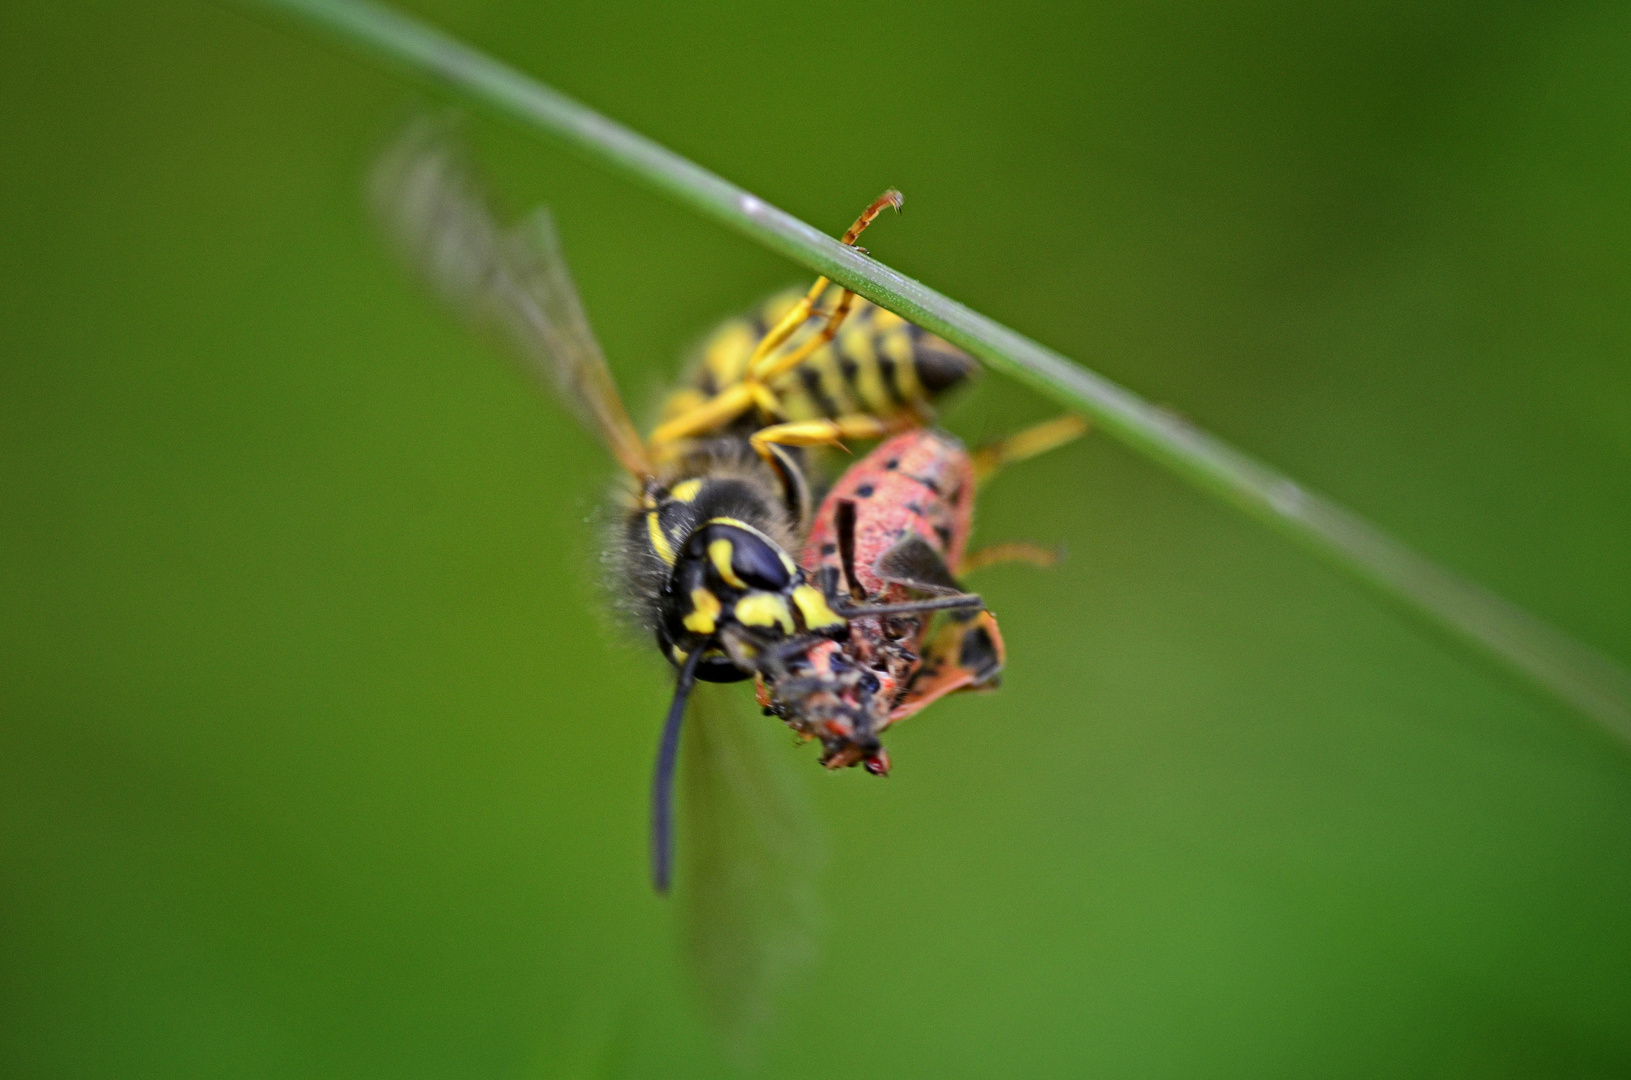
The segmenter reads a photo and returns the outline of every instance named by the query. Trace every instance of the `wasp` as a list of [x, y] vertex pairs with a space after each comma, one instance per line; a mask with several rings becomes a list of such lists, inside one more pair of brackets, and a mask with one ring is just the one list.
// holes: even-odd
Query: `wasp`
[[[1026, 543], [1001, 544], [967, 556], [976, 487], [1005, 465], [1052, 449], [1085, 433], [1085, 420], [1066, 414], [971, 454], [952, 435], [924, 427], [886, 440], [842, 475], [823, 501], [805, 545], [800, 562], [826, 592], [844, 592], [869, 613], [849, 619], [845, 637], [789, 641], [772, 652], [756, 687], [759, 703], [803, 735], [822, 741], [822, 763], [832, 768], [861, 764], [874, 775], [888, 775], [889, 759], [878, 739], [883, 730], [952, 692], [994, 687], [1006, 655], [995, 617], [982, 605], [951, 601], [978, 599], [964, 588], [956, 575], [1004, 561], [1022, 560], [1049, 566], [1055, 555]], [[947, 607], [935, 625], [932, 609], [904, 610], [900, 606], [913, 595], [941, 597]]]
[[[814, 641], [846, 639], [852, 621], [982, 605], [973, 594], [868, 602], [816, 583], [791, 556], [811, 518], [811, 490], [801, 458], [802, 448], [881, 436], [922, 423], [933, 397], [972, 372], [972, 358], [866, 304], [858, 309], [873, 342], [869, 360], [858, 339], [838, 336], [857, 299], [842, 289], [825, 312], [818, 310], [832, 285], [825, 277], [782, 309], [751, 346], [731, 355], [716, 337], [705, 350], [704, 361], [648, 440], [639, 437], [588, 321], [548, 213], [541, 210], [510, 229], [499, 226], [445, 121], [421, 120], [411, 125], [375, 167], [373, 201], [402, 252], [457, 309], [503, 331], [529, 367], [606, 447], [629, 479], [617, 498], [618, 524], [609, 554], [620, 602], [647, 629], [678, 674], [662, 731], [652, 785], [652, 875], [658, 892], [666, 891], [671, 875], [673, 775], [686, 703], [696, 681], [731, 682], [764, 675], [790, 641], [807, 650]], [[850, 245], [881, 211], [902, 201], [892, 190], [873, 202], [842, 238]], [[816, 376], [822, 395], [811, 392], [800, 368], [829, 361], [840, 378]]]
[[[764, 366], [775, 373], [766, 380], [782, 418], [800, 423], [831, 417], [867, 415], [889, 421], [909, 419], [921, 426], [933, 419], [932, 401], [968, 380], [977, 371], [974, 359], [948, 342], [889, 311], [834, 287], [827, 290], [828, 325], [804, 324]], [[758, 344], [770, 339], [785, 319], [800, 314], [801, 294], [788, 290], [771, 297], [750, 314], [723, 322], [704, 340], [684, 386], [669, 395], [662, 407], [660, 434], [684, 428], [699, 408], [748, 380]], [[789, 356], [799, 358], [795, 366], [780, 371]]]

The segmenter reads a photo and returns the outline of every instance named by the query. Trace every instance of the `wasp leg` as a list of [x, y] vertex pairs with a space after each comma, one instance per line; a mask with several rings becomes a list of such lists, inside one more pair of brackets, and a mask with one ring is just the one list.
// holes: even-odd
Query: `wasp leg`
[[891, 433], [899, 424], [892, 424], [869, 415], [859, 414], [829, 419], [814, 420], [775, 424], [761, 429], [750, 436], [750, 442], [757, 453], [767, 461], [771, 461], [771, 445], [800, 446], [828, 445], [844, 448], [844, 439], [864, 439], [881, 438]]
[[1090, 427], [1085, 419], [1073, 414], [1067, 414], [1024, 430], [976, 451], [973, 458], [977, 482], [984, 483], [1003, 467], [1041, 454], [1065, 444], [1083, 435]]
[[[854, 293], [845, 291], [821, 330], [785, 356], [762, 357], [757, 350], [741, 380], [726, 387], [714, 396], [697, 404], [658, 426], [651, 436], [650, 444], [655, 449], [672, 442], [713, 431], [730, 424], [756, 406], [765, 417], [778, 418], [785, 414], [768, 382], [796, 368], [833, 339], [851, 307]], [[801, 301], [778, 328], [796, 317], [795, 329], [811, 316], [805, 301]], [[824, 291], [828, 286], [827, 278], [821, 278], [817, 284]], [[773, 329], [764, 340], [769, 341], [778, 331]]]
[[[763, 356], [751, 362], [743, 380], [751, 383], [765, 383], [795, 369], [811, 356], [832, 341], [852, 308], [855, 294], [847, 288], [842, 291], [839, 299], [827, 316], [823, 328], [786, 355], [777, 357]], [[823, 278], [817, 283], [825, 288], [828, 280]]]
[[669, 443], [714, 431], [729, 424], [753, 407], [756, 398], [752, 389], [746, 382], [738, 382], [708, 400], [658, 426], [648, 440], [648, 444], [654, 451]]
[[[782, 416], [780, 404], [766, 382], [797, 367], [833, 339], [852, 306], [854, 294], [846, 288], [828, 316], [822, 330], [784, 357], [771, 355], [813, 315], [815, 306], [832, 284], [824, 275], [761, 339], [747, 361], [741, 381], [724, 388], [718, 394], [658, 426], [648, 441], [653, 447], [712, 431], [731, 423], [755, 406], [769, 418]], [[849, 247], [886, 206], [899, 210], [904, 201], [899, 191], [891, 189], [873, 201], [844, 234], [840, 241]]]
[[[748, 360], [748, 371], [762, 378], [770, 377], [763, 369], [764, 360], [801, 326], [811, 316], [815, 305], [831, 284], [827, 277], [821, 276], [803, 298], [763, 338]], [[885, 207], [892, 207], [899, 213], [904, 201], [902, 194], [896, 189], [889, 189], [872, 202], [842, 236], [840, 242], [847, 246], [854, 246], [857, 239]], [[853, 294], [846, 290], [835, 311], [836, 321], [829, 316], [830, 328], [836, 332], [836, 325], [847, 312]]]
[[957, 571], [960, 577], [991, 566], [1014, 562], [1026, 562], [1043, 569], [1052, 567], [1062, 556], [1062, 551], [1049, 549], [1027, 542], [1004, 542], [988, 546], [965, 556]]

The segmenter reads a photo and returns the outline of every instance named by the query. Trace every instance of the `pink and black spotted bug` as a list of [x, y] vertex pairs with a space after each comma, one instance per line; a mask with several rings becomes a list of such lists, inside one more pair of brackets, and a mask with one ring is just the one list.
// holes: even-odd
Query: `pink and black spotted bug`
[[[822, 763], [832, 769], [859, 764], [876, 775], [886, 775], [891, 765], [879, 737], [891, 725], [956, 691], [993, 688], [1007, 656], [995, 617], [959, 581], [958, 573], [1007, 560], [1051, 563], [1053, 555], [1027, 544], [1003, 544], [966, 556], [977, 485], [1003, 465], [1044, 452], [1085, 432], [1085, 422], [1070, 415], [1039, 425], [971, 455], [955, 437], [935, 429], [916, 429], [890, 438], [846, 471], [823, 500], [803, 549], [801, 564], [824, 594], [846, 598], [833, 608], [848, 619], [846, 636], [793, 639], [766, 656], [757, 686], [760, 705], [803, 735], [822, 742]], [[913, 601], [936, 600], [935, 608], [866, 614], [865, 607], [906, 605]]]

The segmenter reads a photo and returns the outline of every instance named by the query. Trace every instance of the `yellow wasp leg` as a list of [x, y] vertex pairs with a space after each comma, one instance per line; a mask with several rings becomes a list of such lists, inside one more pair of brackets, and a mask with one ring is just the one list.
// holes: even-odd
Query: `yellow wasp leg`
[[792, 446], [843, 445], [843, 440], [880, 438], [890, 433], [895, 426], [870, 415], [854, 415], [831, 419], [826, 419], [777, 424], [760, 429], [751, 436], [750, 442], [761, 457], [770, 460], [769, 444]]
[[743, 381], [728, 387], [710, 399], [658, 426], [648, 441], [651, 446], [656, 447], [681, 439], [703, 434], [726, 426], [754, 406], [758, 399], [752, 386]]
[[822, 329], [796, 349], [782, 357], [764, 359], [750, 365], [744, 378], [750, 384], [762, 384], [796, 368], [812, 355], [833, 340], [852, 307], [855, 294], [850, 290], [844, 289], [838, 302], [828, 316]]
[[[747, 370], [753, 373], [771, 352], [787, 340], [811, 315], [815, 305], [832, 283], [827, 277], [821, 276], [807, 293], [760, 342], [748, 359]], [[853, 246], [859, 237], [885, 207], [892, 207], [898, 212], [903, 205], [904, 197], [897, 189], [889, 189], [872, 202], [841, 237], [840, 242], [847, 246]], [[849, 300], [852, 295], [846, 289], [846, 297], [839, 302], [842, 309], [847, 314]]]
[[977, 482], [984, 483], [1003, 467], [1041, 454], [1074, 440], [1085, 433], [1089, 426], [1085, 419], [1072, 414], [1067, 414], [1019, 432], [975, 452], [973, 459]]
[[758, 381], [738, 382], [658, 426], [652, 433], [649, 443], [653, 449], [684, 439], [715, 431], [729, 424], [756, 405], [772, 417], [780, 414], [779, 402], [769, 387]]
[[810, 289], [759, 342], [749, 357], [744, 370], [750, 372], [764, 361], [767, 356], [782, 344], [811, 317], [816, 304], [831, 284], [829, 279], [822, 275]]
[[[712, 398], [658, 426], [648, 442], [654, 447], [722, 428], [756, 406], [769, 418], [782, 415], [780, 404], [765, 382], [796, 367], [835, 336], [853, 302], [853, 293], [846, 289], [818, 335], [787, 356], [768, 363], [767, 358], [811, 317], [814, 307], [832, 283], [824, 276], [819, 278], [803, 298], [762, 338], [747, 361], [742, 381], [728, 386]], [[904, 200], [900, 192], [892, 188], [874, 200], [842, 236], [841, 242], [849, 247], [886, 206], [899, 210]]]
[[1044, 569], [1051, 567], [1058, 561], [1061, 553], [1027, 542], [1003, 542], [986, 547], [966, 555], [956, 571], [959, 576], [964, 576], [994, 565], [1012, 562], [1026, 562]]

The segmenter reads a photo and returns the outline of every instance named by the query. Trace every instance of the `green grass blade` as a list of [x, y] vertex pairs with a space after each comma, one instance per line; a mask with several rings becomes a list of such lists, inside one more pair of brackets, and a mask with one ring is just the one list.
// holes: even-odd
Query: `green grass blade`
[[1280, 531], [1590, 716], [1625, 744], [1631, 745], [1631, 676], [1612, 660], [1475, 584], [1427, 560], [1354, 513], [1295, 483], [1292, 479], [1022, 335], [849, 248], [699, 166], [419, 20], [366, 0], [247, 0], [255, 6], [281, 11], [326, 30], [415, 77], [436, 80], [464, 96], [557, 140], [586, 157], [682, 203], [966, 348], [987, 364], [1064, 406], [1090, 416], [1108, 433]]

